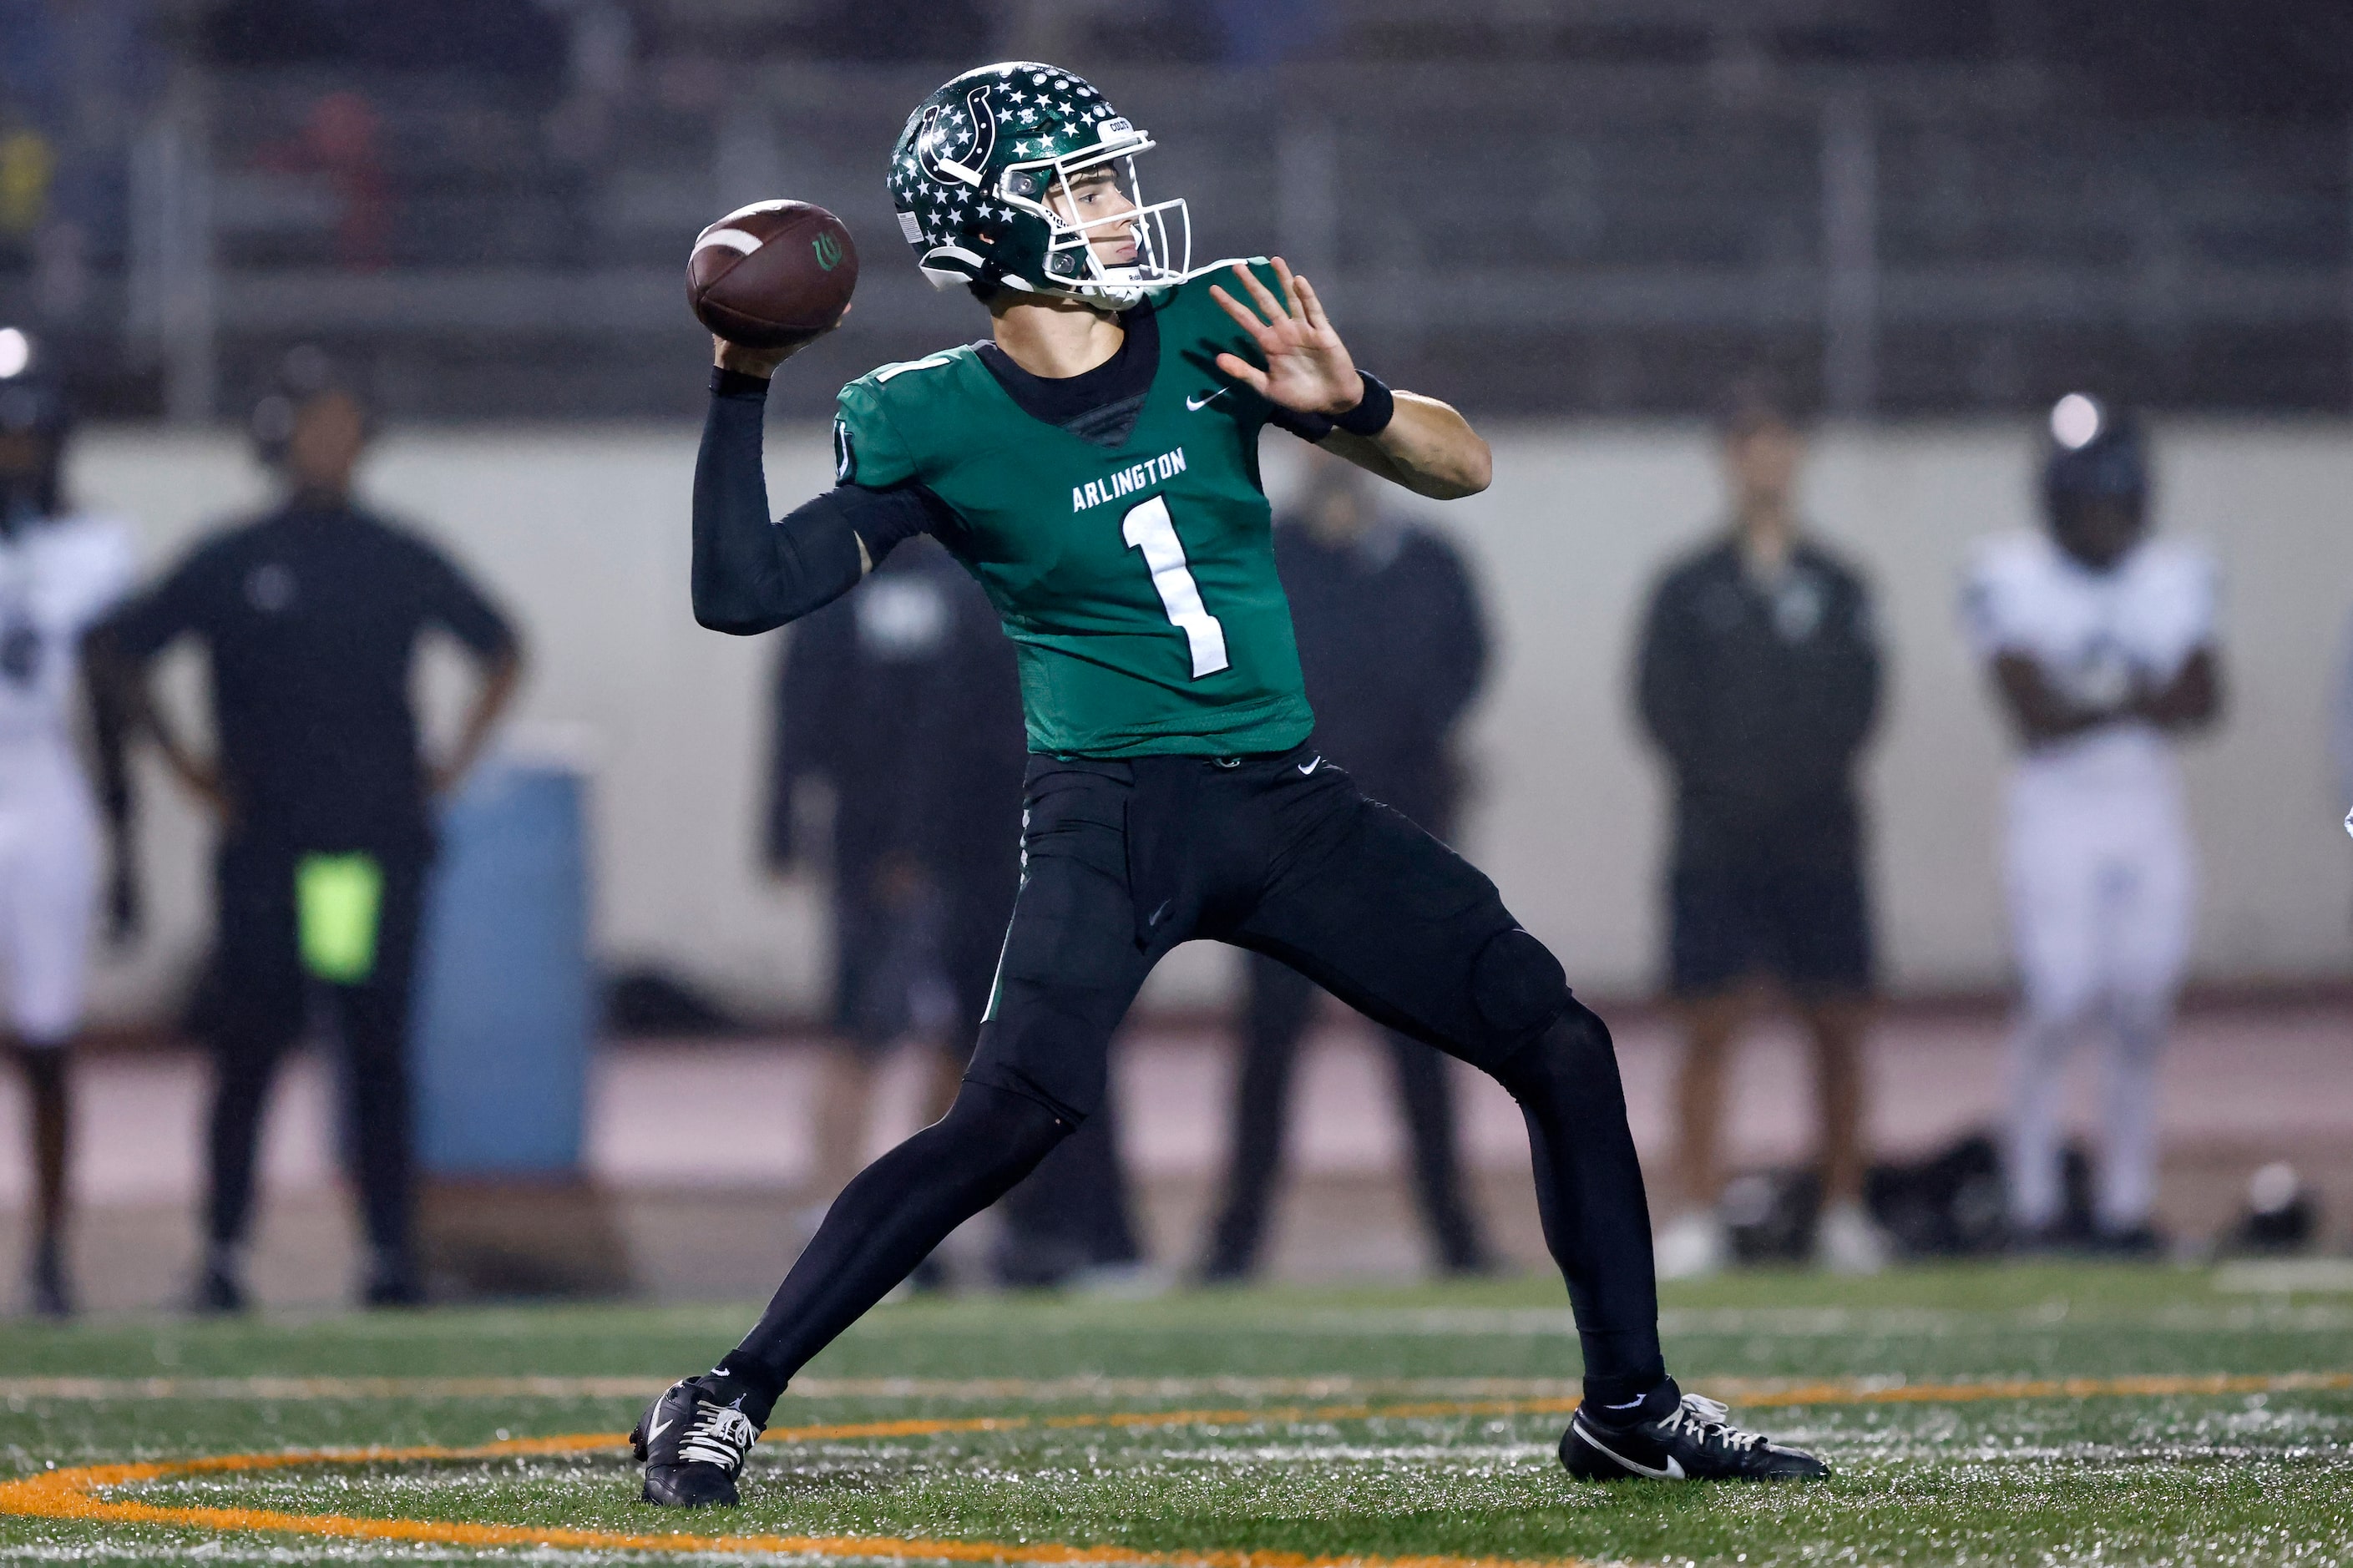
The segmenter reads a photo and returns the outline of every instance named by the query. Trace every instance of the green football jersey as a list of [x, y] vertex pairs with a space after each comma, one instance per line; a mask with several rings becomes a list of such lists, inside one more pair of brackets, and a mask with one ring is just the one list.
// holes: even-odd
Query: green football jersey
[[[1144, 405], [1124, 444], [1110, 448], [1037, 417], [1018, 405], [970, 346], [877, 369], [840, 392], [836, 447], [842, 479], [878, 489], [912, 481], [924, 485], [956, 512], [964, 526], [942, 541], [984, 586], [1017, 647], [1029, 748], [1035, 752], [1106, 757], [1162, 753], [1227, 755], [1284, 750], [1303, 741], [1312, 728], [1286, 598], [1277, 574], [1256, 447], [1271, 405], [1215, 372], [1217, 353], [1250, 353], [1248, 337], [1208, 294], [1214, 276], [1198, 276], [1163, 295], [1156, 308], [1160, 359]], [[1251, 264], [1272, 289], [1271, 269]]]

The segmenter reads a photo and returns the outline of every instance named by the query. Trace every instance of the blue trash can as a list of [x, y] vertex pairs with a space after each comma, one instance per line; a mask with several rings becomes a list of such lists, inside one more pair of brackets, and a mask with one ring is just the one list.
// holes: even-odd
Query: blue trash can
[[440, 852], [427, 899], [412, 1043], [419, 1163], [423, 1173], [433, 1178], [565, 1178], [582, 1170], [586, 1078], [595, 1030], [595, 989], [587, 940], [588, 889], [585, 849], [586, 781], [578, 771], [558, 763], [492, 760], [480, 768], [443, 814]]

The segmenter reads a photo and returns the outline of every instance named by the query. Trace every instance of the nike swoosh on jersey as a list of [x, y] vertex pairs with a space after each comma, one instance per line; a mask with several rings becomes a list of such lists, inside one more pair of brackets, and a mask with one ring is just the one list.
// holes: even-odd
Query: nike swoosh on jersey
[[1297, 771], [1303, 776], [1311, 776], [1320, 766], [1324, 759], [1320, 754], [1308, 763], [1297, 765]]
[[1188, 396], [1186, 401], [1186, 405], [1188, 411], [1198, 411], [1232, 389], [1229, 387], [1221, 387], [1204, 396]]
[[1679, 1480], [1687, 1479], [1686, 1474], [1676, 1458], [1670, 1454], [1663, 1468], [1651, 1468], [1631, 1460], [1614, 1451], [1595, 1438], [1588, 1426], [1579, 1421], [1576, 1426], [1580, 1438], [1609, 1459], [1640, 1475], [1650, 1479]]

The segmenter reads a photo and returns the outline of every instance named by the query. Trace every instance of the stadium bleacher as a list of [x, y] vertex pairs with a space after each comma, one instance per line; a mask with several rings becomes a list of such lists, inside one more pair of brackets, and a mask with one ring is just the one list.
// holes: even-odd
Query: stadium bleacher
[[[2012, 408], [2082, 378], [2086, 365], [2154, 406], [2310, 411], [2353, 402], [2347, 267], [2353, 261], [2353, 142], [2341, 121], [2128, 107], [2049, 55], [1926, 50], [1862, 0], [1656, 7], [1610, 0], [1393, 0], [1332, 10], [1313, 62], [1218, 63], [1142, 58], [1134, 8], [1038, 0], [1003, 12], [996, 44], [1073, 43], [1107, 57], [1097, 74], [1131, 116], [1166, 138], [1147, 182], [1193, 200], [1198, 259], [1273, 246], [1320, 273], [1359, 338], [1401, 375], [1478, 389], [1481, 406], [1521, 414], [1698, 410], [1728, 369], [1766, 359], [1840, 412], [1904, 416]], [[218, 414], [291, 342], [323, 340], [374, 366], [386, 406], [400, 418], [691, 414], [700, 341], [679, 302], [683, 237], [733, 204], [785, 192], [834, 206], [873, 254], [859, 313], [819, 353], [845, 371], [969, 332], [964, 300], [933, 296], [898, 258], [879, 162], [904, 111], [946, 68], [807, 58], [827, 8], [814, 4], [696, 7], [572, 7], [625, 26], [596, 48], [576, 40], [568, 83], [480, 71], [232, 65], [177, 50], [143, 123], [124, 128], [121, 221], [92, 225], [78, 332], [145, 371], [102, 388], [101, 405], [199, 419]], [[797, 379], [792, 411], [817, 413], [826, 374]], [[30, 276], [30, 251], [0, 264], [0, 296]]]

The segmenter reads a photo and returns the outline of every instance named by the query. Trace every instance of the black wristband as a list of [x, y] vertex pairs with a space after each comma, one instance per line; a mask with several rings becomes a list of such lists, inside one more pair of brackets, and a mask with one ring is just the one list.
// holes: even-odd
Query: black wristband
[[1357, 405], [1334, 417], [1332, 422], [1335, 428], [1366, 439], [1376, 437], [1388, 426], [1394, 416], [1395, 407], [1394, 396], [1387, 385], [1369, 373], [1359, 371], [1364, 395]]
[[770, 378], [754, 375], [714, 365], [711, 380], [711, 391], [714, 396], [743, 398], [764, 402], [770, 388]]

